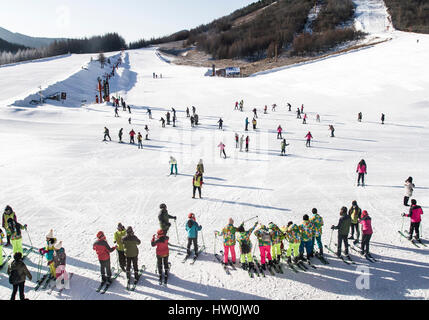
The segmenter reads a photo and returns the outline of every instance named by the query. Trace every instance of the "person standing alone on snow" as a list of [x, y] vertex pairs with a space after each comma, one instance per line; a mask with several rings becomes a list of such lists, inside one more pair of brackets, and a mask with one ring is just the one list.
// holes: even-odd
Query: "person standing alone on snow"
[[107, 141], [107, 139], [108, 137], [111, 142], [111, 138], [109, 133], [109, 129], [106, 127], [104, 127], [104, 137], [103, 141]]
[[283, 130], [280, 124], [277, 129], [277, 139], [282, 139], [282, 132]]
[[195, 193], [197, 189], [199, 193], [199, 197], [201, 200], [201, 190], [203, 183], [203, 177], [202, 175], [198, 170], [193, 177], [193, 197], [191, 198], [195, 199]]
[[286, 143], [286, 139], [282, 139], [284, 140], [281, 143], [281, 156], [286, 156], [286, 147], [290, 145]]
[[119, 138], [119, 142], [122, 143], [123, 129], [124, 128], [121, 128], [118, 134]]
[[244, 136], [243, 134], [240, 139], [240, 152], [244, 151], [243, 150]]
[[381, 120], [381, 121], [384, 126], [385, 118], [385, 114], [382, 113]]
[[249, 144], [250, 140], [249, 136], [247, 136], [245, 141], [246, 143], [245, 151], [248, 152], [249, 150]]
[[130, 144], [135, 144], [134, 135], [135, 137], [135, 131], [132, 129], [129, 134], [130, 136]]
[[236, 149], [240, 148], [239, 147], [239, 136], [236, 132], [235, 135]]
[[222, 130], [223, 130], [223, 121], [221, 117], [218, 122], [219, 125], [219, 129]]
[[137, 141], [138, 139], [138, 147], [139, 149], [143, 149], [142, 140], [143, 138], [140, 132], [138, 132]]
[[334, 125], [329, 125], [329, 129], [331, 132], [331, 137], [335, 137], [334, 134], [335, 130], [333, 126]]
[[305, 137], [307, 139], [306, 142], [306, 147], [311, 147], [311, 139], [313, 139], [313, 137], [310, 131], [309, 131]]
[[178, 218], [174, 216], [170, 216], [167, 210], [167, 206], [165, 204], [161, 204], [160, 206], [160, 210], [161, 210], [158, 216], [159, 222], [160, 224], [160, 228], [165, 231], [165, 233], [166, 235], [168, 231], [171, 225], [171, 224], [168, 219], [172, 219], [176, 220]]
[[171, 169], [170, 175], [173, 175], [173, 169], [175, 169], [175, 173], [177, 176], [178, 171], [177, 168], [177, 161], [174, 157], [170, 156], [170, 160], [169, 162]]
[[362, 181], [362, 186], [365, 186], [365, 176], [367, 173], [367, 166], [365, 160], [362, 159], [359, 163], [356, 171], [358, 174], [358, 185], [359, 187]]
[[411, 197], [412, 197], [415, 186], [413, 182], [413, 178], [411, 177], [409, 177], [405, 182], [405, 191], [404, 202], [404, 206], [409, 206], [408, 202]]
[[225, 146], [221, 141], [220, 144], [218, 146], [220, 149], [220, 156], [221, 158], [223, 153], [225, 160], [227, 157], [225, 151]]

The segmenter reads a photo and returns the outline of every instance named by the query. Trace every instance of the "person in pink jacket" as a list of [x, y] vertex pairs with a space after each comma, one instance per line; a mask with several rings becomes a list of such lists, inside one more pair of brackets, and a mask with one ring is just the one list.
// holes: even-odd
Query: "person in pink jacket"
[[369, 217], [368, 213], [365, 209], [361, 214], [361, 218], [359, 221], [360, 225], [361, 223], [362, 232], [361, 253], [362, 255], [366, 255], [370, 256], [369, 249], [369, 244], [373, 233], [372, 224], [371, 218]]
[[421, 220], [421, 215], [423, 215], [423, 211], [421, 207], [417, 205], [417, 201], [413, 198], [411, 201], [411, 207], [408, 215], [404, 213], [402, 217], [409, 217], [411, 218], [411, 222], [408, 239], [412, 241], [413, 234], [415, 230], [415, 234], [416, 232], [415, 240], [420, 241], [419, 232], [420, 226], [422, 219]]
[[222, 157], [222, 153], [223, 153], [225, 160], [227, 157], [225, 151], [225, 146], [221, 141], [220, 144], [218, 146], [220, 149], [220, 157]]
[[367, 173], [367, 166], [365, 160], [362, 159], [359, 163], [356, 171], [358, 174], [358, 187], [362, 181], [362, 186], [365, 186], [365, 176]]
[[283, 130], [280, 124], [277, 129], [278, 134], [277, 135], [277, 139], [283, 139], [282, 136], [282, 132]]
[[309, 131], [307, 135], [305, 136], [307, 140], [306, 145], [306, 147], [310, 147], [311, 139], [313, 139], [313, 137], [310, 131]]

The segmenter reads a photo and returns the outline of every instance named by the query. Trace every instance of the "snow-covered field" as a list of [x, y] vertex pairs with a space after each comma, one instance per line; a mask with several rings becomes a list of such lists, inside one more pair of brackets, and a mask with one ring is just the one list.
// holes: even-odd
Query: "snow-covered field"
[[[112, 106], [90, 104], [77, 108], [49, 105], [30, 107], [4, 102], [0, 103], [0, 175], [3, 187], [0, 198], [1, 206], [12, 205], [21, 223], [26, 223], [34, 246], [42, 248], [46, 234], [52, 227], [58, 239], [63, 241], [68, 257], [68, 271], [74, 273], [70, 289], [63, 292], [62, 296], [33, 290], [35, 283], [27, 281], [27, 297], [31, 299], [414, 299], [429, 299], [429, 261], [427, 248], [417, 248], [398, 235], [402, 220], [403, 181], [413, 175], [417, 187], [414, 196], [427, 211], [429, 118], [429, 36], [393, 32], [393, 40], [373, 47], [302, 66], [250, 78], [230, 79], [204, 77], [205, 69], [172, 65], [161, 60], [154, 49], [129, 51], [111, 88], [132, 105], [132, 125], [128, 124], [128, 114], [121, 111], [121, 118], [115, 118]], [[318, 269], [296, 274], [285, 268], [285, 274], [252, 279], [240, 269], [228, 276], [214, 259], [214, 230], [220, 230], [232, 216], [237, 224], [258, 214], [261, 223], [274, 222], [281, 226], [291, 221], [301, 224], [302, 216], [316, 206], [325, 220], [324, 244], [329, 242], [330, 226], [337, 223], [341, 206], [350, 206], [354, 199], [373, 217], [374, 234], [370, 251], [380, 262], [373, 264], [351, 252], [359, 266], [368, 266], [370, 274], [370, 289], [359, 290], [356, 286], [359, 270], [327, 255], [330, 265], [324, 266], [315, 260]], [[98, 231], [103, 229], [111, 245], [118, 222], [132, 226], [141, 241], [139, 263], [149, 267], [135, 292], [127, 292], [124, 273], [103, 297], [94, 291], [99, 283], [99, 265], [92, 244]], [[172, 243], [184, 245], [186, 238], [184, 227], [188, 213], [193, 211], [202, 227], [207, 252], [192, 266], [181, 263], [183, 250], [172, 247], [169, 255], [173, 266], [168, 288], [159, 287], [155, 272], [155, 251], [149, 243], [158, 226], [159, 203], [167, 203], [170, 214], [178, 216], [179, 240], [173, 224], [169, 235]], [[89, 57], [72, 57], [49, 62], [31, 63], [0, 69], [2, 101], [25, 98], [41, 83], [61, 86], [65, 76], [54, 71], [74, 70], [89, 61]], [[258, 108], [258, 131], [250, 131], [250, 153], [239, 153], [234, 146], [234, 133], [244, 134], [244, 118], [252, 116], [253, 106]], [[145, 123], [150, 127], [150, 141], [144, 143], [144, 149], [118, 143], [117, 132], [121, 128], [143, 132]], [[192, 200], [192, 176], [199, 158], [204, 159], [206, 173], [202, 200]], [[356, 164], [363, 158], [367, 161], [369, 172], [365, 189], [356, 187]], [[159, 119], [173, 106], [178, 112], [178, 128], [162, 128]], [[306, 126], [285, 108], [288, 101], [295, 109], [303, 103], [310, 120]], [[280, 144], [275, 131], [279, 123], [286, 131], [289, 157], [280, 157]], [[201, 126], [192, 130], [183, 110], [194, 105], [200, 117]], [[0, 276], [0, 299], [9, 299], [11, 287], [3, 270]], [[178, 158], [180, 176], [169, 178], [169, 155]], [[35, 279], [39, 257], [31, 253], [26, 262]], [[228, 160], [220, 159], [217, 146], [221, 140], [225, 143]], [[315, 138], [313, 148], [306, 148], [304, 137], [309, 130]], [[109, 128], [113, 142], [102, 142], [104, 125]], [[245, 113], [233, 110], [235, 101], [245, 100]], [[263, 115], [262, 107], [275, 103], [278, 111]], [[87, 86], [79, 76], [70, 88]], [[336, 128], [336, 138], [329, 138], [328, 124]], [[219, 116], [224, 120], [224, 132], [216, 129]], [[423, 218], [423, 239], [429, 233], [429, 226]], [[147, 106], [153, 110], [154, 119], [149, 121], [146, 111]], [[51, 74], [38, 77], [35, 67]], [[363, 123], [356, 122], [358, 111], [363, 112]], [[380, 125], [381, 112], [386, 114], [386, 125]], [[153, 72], [164, 75], [162, 79], [152, 79]], [[18, 85], [22, 79], [34, 79], [26, 84]], [[316, 124], [315, 115], [320, 114], [322, 122]], [[69, 89], [71, 98], [78, 89]], [[30, 243], [24, 231], [24, 244]], [[87, 92], [92, 95], [92, 86]]]

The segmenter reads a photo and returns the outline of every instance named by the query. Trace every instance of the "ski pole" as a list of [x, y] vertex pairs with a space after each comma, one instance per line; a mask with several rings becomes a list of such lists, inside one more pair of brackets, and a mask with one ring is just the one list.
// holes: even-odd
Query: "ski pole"
[[175, 225], [177, 240], [178, 244], [181, 246], [180, 242], [179, 241], [179, 237], [177, 225], [176, 219], [173, 221], [175, 221]]
[[25, 229], [26, 231], [30, 242], [31, 248], [30, 250], [33, 250], [33, 244], [31, 240], [31, 238], [27, 229], [26, 227]]
[[253, 220], [256, 219], [260, 218], [257, 216], [254, 217], [249, 219], [245, 221], [243, 221], [243, 224]]
[[403, 232], [405, 219], [405, 216], [402, 217], [402, 221], [401, 230], [399, 231]]
[[201, 235], [204, 248], [205, 247], [205, 243], [203, 234], [201, 231]]
[[37, 282], [39, 282], [40, 278], [41, 271], [43, 259], [43, 255], [40, 255], [38, 264], [37, 273]]
[[330, 242], [329, 243], [329, 248], [331, 248], [332, 239], [334, 230], [331, 230]]

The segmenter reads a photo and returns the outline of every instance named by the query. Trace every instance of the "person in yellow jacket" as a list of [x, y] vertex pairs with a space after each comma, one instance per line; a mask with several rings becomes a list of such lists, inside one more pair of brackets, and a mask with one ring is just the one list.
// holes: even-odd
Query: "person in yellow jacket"
[[13, 210], [8, 204], [5, 208], [2, 218], [2, 227], [5, 228], [7, 237], [7, 242], [5, 246], [8, 247], [10, 244], [10, 234], [9, 230], [8, 221], [10, 219], [14, 219], [12, 220], [17, 221], [17, 217], [15, 212]]
[[3, 257], [3, 242], [4, 234], [2, 229], [0, 229], [0, 266], [2, 266], [4, 262]]
[[120, 268], [125, 272], [126, 270], [126, 259], [124, 245], [122, 241], [122, 238], [126, 236], [126, 230], [124, 226], [120, 223], [119, 222], [117, 229], [117, 230], [114, 235], [114, 243], [117, 244], [117, 250]]
[[17, 252], [21, 252], [19, 253], [23, 254], [22, 241], [22, 234], [21, 230], [26, 229], [28, 225], [22, 225], [11, 218], [7, 221], [8, 225], [9, 229], [8, 228], [8, 233], [10, 237], [10, 241], [12, 245], [13, 251], [13, 255]]
[[191, 198], [195, 199], [195, 193], [197, 189], [199, 193], [199, 197], [201, 200], [201, 188], [203, 184], [203, 177], [202, 175], [198, 170], [193, 177], [193, 197]]
[[299, 226], [295, 224], [292, 221], [288, 223], [287, 227], [283, 227], [282, 230], [285, 236], [285, 238], [289, 243], [289, 244], [286, 255], [288, 264], [292, 263], [292, 257], [291, 259], [292, 252], [293, 250], [294, 258], [294, 263], [297, 263], [299, 258], [299, 250], [301, 242], [301, 234]]
[[45, 256], [48, 262], [47, 263], [49, 267], [50, 271], [50, 278], [56, 278], [56, 271], [53, 257], [55, 249], [55, 244], [57, 243], [57, 239], [55, 238], [53, 234], [53, 230], [51, 229], [49, 233], [46, 236], [46, 247], [39, 249], [39, 253], [42, 255], [46, 255]]

